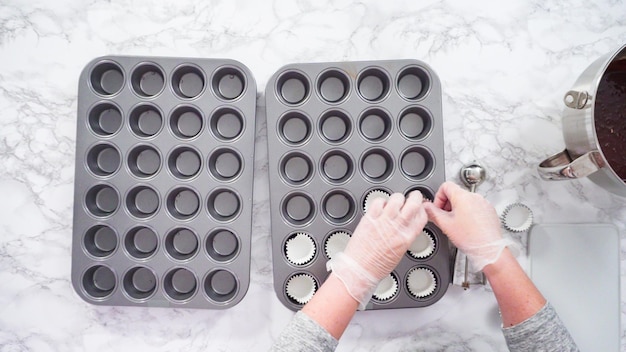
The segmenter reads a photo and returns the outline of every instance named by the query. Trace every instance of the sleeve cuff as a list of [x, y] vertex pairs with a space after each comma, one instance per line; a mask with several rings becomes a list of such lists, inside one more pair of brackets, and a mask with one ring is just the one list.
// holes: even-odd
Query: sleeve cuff
[[516, 325], [502, 329], [506, 341], [508, 346], [511, 351], [536, 351], [543, 350], [548, 351], [552, 350], [567, 351], [578, 351], [576, 344], [551, 304], [547, 303], [537, 313], [526, 320]]
[[307, 315], [298, 311], [292, 319], [270, 351], [311, 351], [330, 352], [335, 350], [339, 342], [316, 322]]

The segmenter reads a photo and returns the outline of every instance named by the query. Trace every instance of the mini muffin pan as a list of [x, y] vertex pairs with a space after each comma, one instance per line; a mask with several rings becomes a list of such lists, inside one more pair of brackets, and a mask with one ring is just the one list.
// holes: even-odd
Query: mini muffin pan
[[[338, 251], [343, 249], [370, 202], [377, 198], [384, 198], [395, 192], [406, 194], [414, 190], [420, 190], [426, 198], [432, 200], [435, 192], [445, 179], [440, 80], [432, 69], [422, 62], [414, 60], [291, 64], [280, 69], [271, 77], [266, 88], [273, 265], [275, 291], [282, 304], [293, 310], [300, 309], [327, 277], [326, 262]], [[440, 300], [451, 283], [448, 240], [437, 227], [429, 222], [420, 238], [411, 248], [390, 276], [381, 282], [366, 309], [379, 309], [428, 306]]]
[[109, 56], [95, 59], [87, 65], [80, 76], [78, 92], [78, 112], [72, 258], [72, 282], [77, 293], [87, 302], [100, 305], [175, 307], [219, 309], [231, 307], [243, 299], [249, 284], [256, 93], [256, 84], [250, 71], [242, 64], [233, 60]]

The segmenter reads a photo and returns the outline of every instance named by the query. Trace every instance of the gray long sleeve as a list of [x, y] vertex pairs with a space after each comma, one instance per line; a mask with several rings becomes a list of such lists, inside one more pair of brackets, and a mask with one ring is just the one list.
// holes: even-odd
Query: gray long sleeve
[[534, 315], [525, 321], [514, 326], [502, 329], [506, 341], [510, 351], [514, 352], [521, 351], [580, 351], [570, 334], [558, 316], [552, 305], [546, 302], [546, 305]]
[[[510, 351], [514, 352], [569, 351], [580, 351], [554, 309], [550, 304], [546, 303], [544, 307], [534, 315], [525, 321], [515, 326], [502, 329], [505, 338]], [[331, 352], [336, 349], [339, 342], [316, 322], [302, 312], [297, 312], [289, 324], [269, 351], [310, 351]]]
[[331, 352], [335, 350], [339, 342], [316, 322], [300, 311], [295, 314], [291, 321], [279, 337], [270, 350], [273, 352], [283, 351], [288, 352], [308, 351]]

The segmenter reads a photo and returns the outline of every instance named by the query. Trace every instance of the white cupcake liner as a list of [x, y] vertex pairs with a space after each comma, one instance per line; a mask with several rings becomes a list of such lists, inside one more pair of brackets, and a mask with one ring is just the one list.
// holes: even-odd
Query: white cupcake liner
[[426, 230], [423, 230], [422, 232], [415, 240], [411, 245], [408, 250], [409, 254], [413, 257], [417, 259], [422, 259], [426, 258], [434, 253], [436, 244], [433, 235]]
[[332, 259], [335, 254], [344, 250], [346, 247], [350, 239], [350, 235], [346, 232], [342, 231], [337, 231], [328, 236], [325, 243], [324, 247], [325, 253], [328, 259]]
[[397, 294], [398, 290], [398, 282], [394, 275], [390, 274], [381, 281], [373, 294], [373, 298], [380, 301], [386, 301], [391, 299]]
[[533, 213], [529, 207], [521, 203], [514, 203], [507, 206], [501, 216], [501, 223], [505, 229], [511, 232], [525, 232], [529, 230], [532, 225], [533, 221]]
[[298, 265], [303, 265], [309, 263], [314, 257], [316, 252], [316, 248], [315, 243], [309, 235], [305, 233], [297, 233], [287, 240], [285, 244], [285, 253], [287, 260], [293, 264]]
[[364, 202], [363, 209], [365, 213], [367, 212], [372, 203], [375, 199], [381, 198], [386, 200], [390, 198], [391, 194], [386, 191], [379, 189], [375, 189], [367, 193]]
[[434, 273], [430, 269], [424, 268], [414, 268], [408, 273], [407, 280], [407, 288], [410, 294], [417, 298], [423, 298], [427, 297], [431, 295], [435, 292], [437, 285], [436, 279]]
[[314, 278], [308, 274], [296, 274], [288, 280], [285, 289], [287, 296], [292, 299], [299, 304], [305, 304], [312, 298], [315, 293], [317, 289], [317, 285]]

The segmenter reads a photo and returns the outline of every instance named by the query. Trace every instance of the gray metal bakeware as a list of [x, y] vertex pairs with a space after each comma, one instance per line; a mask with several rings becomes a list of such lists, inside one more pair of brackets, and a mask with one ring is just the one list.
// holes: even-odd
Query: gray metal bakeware
[[[333, 252], [342, 248], [326, 248], [345, 243], [363, 215], [367, 195], [375, 189], [373, 196], [384, 196], [396, 192], [407, 194], [413, 190], [420, 190], [426, 198], [433, 199], [434, 193], [445, 179], [441, 98], [441, 84], [435, 72], [425, 63], [415, 60], [289, 64], [279, 69], [270, 79], [266, 87], [273, 267], [275, 291], [280, 301], [291, 310], [299, 310], [328, 276], [326, 264]], [[428, 306], [439, 300], [445, 293], [450, 282], [450, 251], [447, 239], [437, 227], [429, 222], [420, 241], [426, 244], [425, 251], [407, 253], [393, 272], [379, 287], [366, 309], [381, 309]]]
[[234, 306], [245, 296], [249, 284], [256, 93], [256, 84], [250, 71], [239, 62], [225, 59], [109, 56], [95, 59], [82, 70], [79, 82], [72, 257], [72, 282], [78, 295], [90, 303], [100, 305], [174, 307], [220, 309]]

